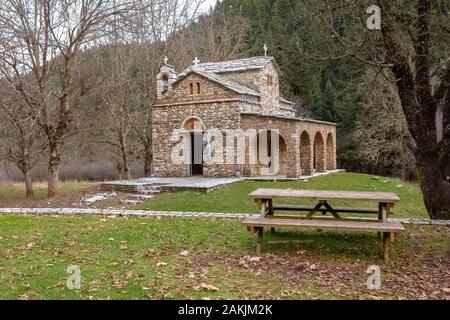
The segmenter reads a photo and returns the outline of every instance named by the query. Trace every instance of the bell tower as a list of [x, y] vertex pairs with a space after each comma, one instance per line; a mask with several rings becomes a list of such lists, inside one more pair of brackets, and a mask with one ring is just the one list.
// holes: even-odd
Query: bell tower
[[172, 89], [172, 84], [176, 81], [177, 75], [174, 67], [168, 64], [168, 59], [166, 56], [164, 59], [164, 63], [161, 67], [158, 74], [156, 75], [157, 79], [156, 78], [157, 94], [157, 99], [161, 99], [162, 98], [169, 93]]

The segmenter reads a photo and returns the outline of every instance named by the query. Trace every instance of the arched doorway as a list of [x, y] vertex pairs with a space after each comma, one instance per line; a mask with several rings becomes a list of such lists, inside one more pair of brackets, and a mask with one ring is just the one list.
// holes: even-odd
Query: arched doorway
[[183, 129], [189, 132], [189, 157], [188, 155], [189, 162], [187, 170], [189, 176], [199, 175], [203, 175], [203, 135], [204, 127], [203, 123], [200, 118], [194, 117], [190, 117], [183, 122]]
[[335, 153], [334, 151], [335, 149], [333, 141], [333, 137], [331, 133], [330, 132], [327, 136], [326, 145], [327, 151], [327, 155], [326, 160], [327, 158], [327, 164], [326, 169], [329, 170], [334, 170], [335, 168]]
[[326, 165], [325, 162], [325, 149], [324, 140], [321, 133], [317, 132], [314, 139], [313, 151], [314, 157], [313, 162], [314, 170], [317, 172], [325, 172]]
[[[287, 175], [288, 168], [287, 157], [287, 146], [285, 140], [281, 134], [277, 131], [268, 129], [270, 130], [263, 130], [259, 132], [257, 144], [258, 156], [259, 161], [258, 162], [259, 170], [261, 175]], [[261, 138], [264, 134], [265, 136], [266, 145], [265, 150], [265, 154], [260, 154], [260, 147], [262, 147], [262, 143]], [[268, 157], [268, 161], [262, 159], [262, 157]], [[272, 140], [277, 138], [277, 141]]]
[[309, 135], [307, 131], [303, 131], [300, 137], [300, 156], [301, 174], [304, 175], [311, 175], [312, 173], [312, 169], [311, 171], [312, 166], [311, 161], [312, 156], [311, 153], [311, 144]]

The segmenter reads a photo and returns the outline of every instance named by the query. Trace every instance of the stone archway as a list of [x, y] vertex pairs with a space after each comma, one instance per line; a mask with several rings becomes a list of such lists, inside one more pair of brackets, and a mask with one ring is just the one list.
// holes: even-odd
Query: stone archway
[[[258, 163], [259, 171], [259, 175], [287, 175], [288, 170], [288, 166], [287, 147], [286, 142], [284, 138], [278, 131], [268, 129], [266, 130], [261, 130], [258, 135], [257, 144]], [[266, 146], [265, 155], [270, 159], [268, 164], [264, 164], [264, 161], [262, 161], [260, 152], [261, 142], [261, 135], [266, 135]], [[272, 141], [272, 134], [275, 133], [278, 139], [277, 143]]]
[[281, 134], [279, 134], [279, 169], [277, 174], [280, 175], [287, 175], [288, 170], [287, 155], [287, 146], [285, 140]]
[[301, 133], [300, 140], [300, 160], [301, 174], [304, 175], [311, 175], [312, 173], [312, 163], [311, 144], [310, 137], [306, 130]]
[[336, 169], [335, 160], [335, 151], [334, 153], [335, 148], [334, 146], [333, 137], [331, 133], [328, 133], [326, 141], [326, 148], [327, 152], [326, 157], [327, 162], [326, 169], [328, 170], [332, 170]]
[[315, 135], [314, 139], [313, 150], [313, 166], [315, 171], [318, 172], [325, 172], [326, 170], [325, 153], [325, 147], [324, 140], [322, 135], [318, 130]]

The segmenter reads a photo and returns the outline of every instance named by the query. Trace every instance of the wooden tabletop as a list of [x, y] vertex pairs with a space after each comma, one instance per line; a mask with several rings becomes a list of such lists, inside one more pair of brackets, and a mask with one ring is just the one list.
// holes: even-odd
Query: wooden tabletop
[[256, 199], [290, 198], [307, 198], [321, 200], [357, 200], [390, 203], [397, 203], [400, 199], [396, 194], [391, 192], [362, 192], [348, 191], [314, 190], [288, 189], [275, 189], [259, 188], [248, 195]]

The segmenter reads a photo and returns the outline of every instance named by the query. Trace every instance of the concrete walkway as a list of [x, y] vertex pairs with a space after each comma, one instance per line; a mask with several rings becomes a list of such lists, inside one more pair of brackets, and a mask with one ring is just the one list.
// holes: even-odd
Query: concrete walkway
[[193, 176], [194, 177], [176, 178], [178, 177], [168, 178], [143, 178], [130, 180], [126, 180], [103, 182], [100, 187], [104, 190], [111, 190], [133, 192], [138, 192], [153, 187], [161, 189], [163, 191], [170, 191], [191, 190], [207, 192], [214, 190], [215, 188], [242, 180], [242, 178], [208, 178]]
[[155, 177], [151, 178], [143, 178], [128, 180], [123, 180], [103, 182], [100, 187], [104, 190], [109, 190], [131, 192], [141, 192], [151, 188], [157, 188], [164, 192], [167, 191], [193, 190], [198, 191], [209, 192], [224, 185], [244, 180], [267, 181], [293, 181], [306, 180], [317, 177], [346, 171], [342, 169], [338, 169], [315, 174], [308, 176], [302, 176], [298, 178], [288, 178], [285, 176], [280, 176], [276, 175], [268, 176], [243, 177], [237, 178], [209, 178], [200, 176], [186, 177], [182, 178], [176, 177], [159, 178]]
[[[131, 210], [107, 209], [64, 208], [0, 208], [0, 215], [26, 215], [45, 216], [91, 216], [95, 215], [102, 216], [131, 217], [165, 217], [188, 218], [209, 218], [232, 219], [241, 219], [253, 216], [257, 216], [260, 214], [227, 213], [195, 212], [161, 211]], [[450, 226], [450, 220], [409, 219], [393, 218], [388, 221], [399, 222], [403, 224], [430, 225], [435, 225]]]

